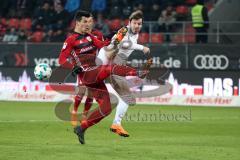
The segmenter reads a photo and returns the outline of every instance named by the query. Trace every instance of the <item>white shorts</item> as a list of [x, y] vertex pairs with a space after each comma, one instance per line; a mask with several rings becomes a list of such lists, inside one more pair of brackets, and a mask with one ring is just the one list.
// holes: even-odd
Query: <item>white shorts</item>
[[101, 48], [97, 56], [96, 60], [96, 64], [99, 65], [105, 65], [109, 64], [109, 60], [107, 56], [106, 57], [106, 52], [104, 48]]

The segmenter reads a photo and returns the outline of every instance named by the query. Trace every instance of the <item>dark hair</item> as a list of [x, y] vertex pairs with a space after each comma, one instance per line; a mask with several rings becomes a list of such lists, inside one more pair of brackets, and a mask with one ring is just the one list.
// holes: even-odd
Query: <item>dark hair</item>
[[136, 10], [138, 11], [133, 12], [129, 17], [130, 22], [132, 19], [137, 19], [135, 20], [139, 19], [143, 19], [143, 12], [140, 10]]
[[74, 19], [77, 21], [81, 21], [82, 17], [92, 17], [92, 14], [90, 12], [82, 10], [78, 10], [75, 15]]

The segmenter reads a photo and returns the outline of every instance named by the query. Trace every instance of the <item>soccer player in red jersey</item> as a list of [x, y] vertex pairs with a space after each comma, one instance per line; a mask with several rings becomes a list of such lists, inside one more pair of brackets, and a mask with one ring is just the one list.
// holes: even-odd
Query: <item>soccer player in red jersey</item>
[[95, 61], [96, 51], [104, 46], [109, 44], [104, 41], [100, 41], [91, 34], [87, 33], [88, 31], [88, 21], [91, 16], [90, 12], [84, 11], [78, 11], [75, 15], [76, 25], [74, 29], [74, 33], [67, 38], [64, 43], [59, 58], [59, 63], [62, 67], [71, 69], [73, 75], [78, 76], [82, 83], [84, 85], [91, 91], [92, 95], [99, 105], [99, 109], [97, 109], [90, 114], [84, 122], [74, 128], [74, 132], [78, 137], [80, 143], [83, 144], [85, 143], [84, 136], [86, 129], [99, 122], [105, 117], [111, 113], [111, 107], [109, 94], [103, 80], [107, 78], [112, 74], [122, 76], [136, 76], [143, 77], [148, 73], [145, 71], [138, 71], [135, 69], [127, 66], [112, 64], [114, 65], [104, 65], [96, 66]]
[[[85, 88], [82, 88], [77, 94], [74, 98], [74, 109], [73, 107], [71, 122], [73, 126], [76, 126], [78, 121], [77, 113], [78, 109], [79, 106], [86, 92], [87, 92], [87, 96], [88, 95], [85, 101], [84, 108], [82, 116], [82, 119], [84, 119], [86, 118], [91, 107], [93, 102], [93, 99], [90, 91]], [[90, 33], [98, 39], [102, 41], [104, 40], [103, 34], [98, 30], [94, 29], [93, 30], [94, 24], [93, 16], [92, 15], [89, 19], [88, 17], [88, 24], [87, 29], [88, 29], [87, 33]], [[81, 80], [78, 77], [77, 82], [80, 87], [82, 84]]]

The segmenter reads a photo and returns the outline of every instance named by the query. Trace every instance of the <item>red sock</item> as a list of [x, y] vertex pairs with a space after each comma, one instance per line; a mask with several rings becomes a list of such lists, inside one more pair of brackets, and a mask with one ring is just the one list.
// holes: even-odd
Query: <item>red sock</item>
[[90, 98], [88, 97], [85, 102], [84, 110], [83, 113], [86, 114], [87, 114], [91, 107], [92, 106], [93, 98]]
[[74, 99], [74, 110], [73, 108], [74, 112], [77, 112], [78, 110], [78, 108], [81, 102], [82, 98], [82, 96], [78, 95], [76, 95]]

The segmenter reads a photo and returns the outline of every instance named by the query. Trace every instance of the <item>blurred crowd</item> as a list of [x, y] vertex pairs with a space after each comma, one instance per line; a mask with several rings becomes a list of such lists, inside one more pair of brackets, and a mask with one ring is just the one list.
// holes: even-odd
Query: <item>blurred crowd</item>
[[37, 42], [63, 42], [67, 33], [73, 29], [74, 25], [74, 13], [79, 9], [91, 11], [95, 18], [95, 28], [101, 30], [105, 36], [116, 30], [128, 22], [128, 17], [130, 13], [136, 10], [142, 10], [144, 14], [144, 21], [154, 21], [155, 25], [149, 25], [147, 22], [143, 27], [143, 32], [174, 32], [178, 27], [175, 22], [178, 21], [184, 21], [189, 20], [189, 8], [196, 3], [196, 0], [122, 0], [1, 0], [0, 11], [0, 40], [6, 42], [26, 41]]

